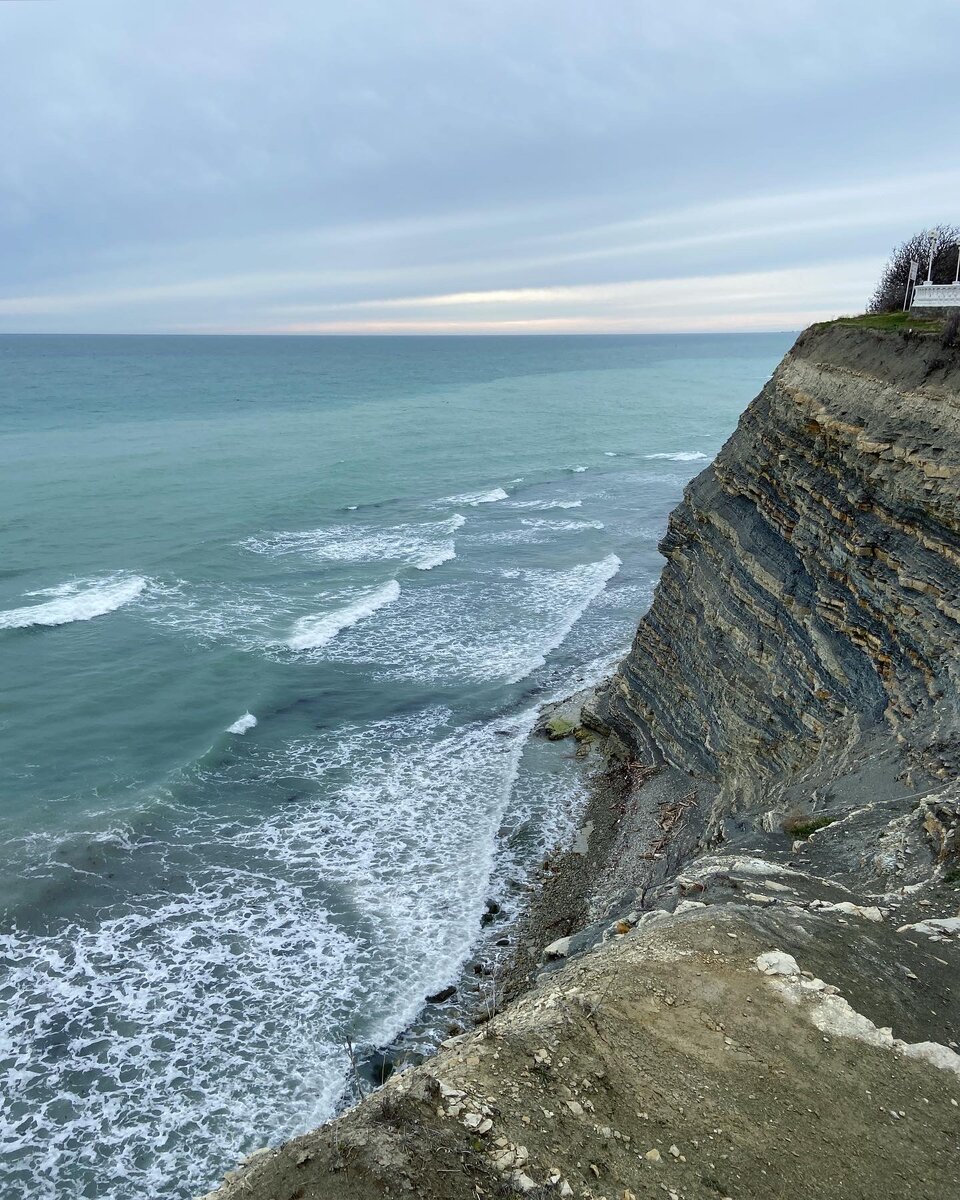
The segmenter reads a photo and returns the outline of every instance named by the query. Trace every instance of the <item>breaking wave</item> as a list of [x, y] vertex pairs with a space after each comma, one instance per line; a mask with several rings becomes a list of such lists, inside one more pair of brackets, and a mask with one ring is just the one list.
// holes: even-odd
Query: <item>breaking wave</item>
[[148, 580], [140, 576], [115, 574], [109, 576], [71, 581], [54, 588], [27, 593], [32, 596], [46, 596], [50, 598], [41, 603], [0, 612], [0, 629], [27, 628], [37, 626], [58, 626], [91, 619], [107, 614], [136, 600], [148, 587]]
[[622, 561], [613, 553], [602, 560], [560, 570], [533, 568], [490, 574], [479, 596], [475, 586], [463, 582], [438, 584], [424, 592], [417, 589], [404, 593], [388, 621], [357, 625], [325, 647], [324, 656], [334, 661], [366, 663], [378, 677], [442, 683], [458, 680], [519, 682], [544, 664], [548, 655], [562, 643], [578, 620], [619, 570]]
[[288, 531], [247, 539], [240, 544], [250, 551], [275, 557], [297, 555], [320, 561], [349, 563], [354, 562], [397, 561], [418, 565], [426, 557], [431, 557], [448, 544], [449, 536], [465, 524], [466, 518], [458, 513], [442, 521], [415, 523], [369, 529], [350, 525], [336, 525], [301, 531]]
[[648, 454], [644, 456], [647, 459], [655, 459], [675, 461], [680, 462], [705, 461], [709, 461], [710, 456], [700, 451], [681, 451], [669, 453], [665, 452]]
[[498, 487], [485, 492], [464, 494], [445, 498], [443, 503], [455, 505], [463, 504], [475, 507], [479, 505], [497, 502], [508, 498], [508, 493], [502, 488]]
[[559, 509], [569, 509], [581, 507], [583, 500], [555, 500], [551, 501], [543, 500], [511, 501], [508, 507], [531, 509], [538, 511], [545, 511]]
[[242, 735], [257, 725], [257, 719], [251, 712], [246, 712], [226, 729], [227, 733], [237, 734]]
[[367, 593], [344, 607], [325, 614], [307, 616], [298, 621], [285, 644], [291, 649], [298, 651], [319, 649], [331, 642], [340, 632], [371, 616], [380, 609], [396, 601], [400, 597], [401, 589], [397, 580], [391, 580], [375, 590]]
[[412, 564], [419, 570], [430, 570], [457, 557], [453, 540], [451, 540]]

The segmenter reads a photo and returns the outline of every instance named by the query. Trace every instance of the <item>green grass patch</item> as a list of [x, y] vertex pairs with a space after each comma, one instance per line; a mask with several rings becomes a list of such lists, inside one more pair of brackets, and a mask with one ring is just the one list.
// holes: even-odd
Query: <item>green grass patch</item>
[[792, 815], [785, 818], [782, 826], [785, 833], [792, 838], [803, 840], [810, 837], [813, 833], [834, 823], [835, 818], [827, 816], [815, 817], [807, 815]]
[[824, 324], [843, 325], [873, 330], [899, 332], [909, 329], [917, 333], [939, 334], [943, 331], [945, 322], [939, 318], [929, 318], [919, 317], [909, 312], [895, 312], [893, 313], [865, 314], [852, 317], [842, 317]]

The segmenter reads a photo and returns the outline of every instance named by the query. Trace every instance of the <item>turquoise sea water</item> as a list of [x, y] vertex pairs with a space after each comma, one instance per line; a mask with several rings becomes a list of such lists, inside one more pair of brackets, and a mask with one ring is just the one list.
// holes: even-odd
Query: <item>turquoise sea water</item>
[[346, 1039], [364, 1048], [391, 1042], [476, 949], [488, 896], [512, 911], [527, 871], [576, 817], [580, 785], [523, 748], [538, 702], [600, 675], [625, 648], [660, 571], [656, 543], [685, 483], [717, 450], [791, 341], [790, 334], [690, 337], [436, 338], [0, 337], [0, 1196], [132, 1198], [200, 1194], [244, 1151], [281, 1140], [331, 1115], [347, 1081]]

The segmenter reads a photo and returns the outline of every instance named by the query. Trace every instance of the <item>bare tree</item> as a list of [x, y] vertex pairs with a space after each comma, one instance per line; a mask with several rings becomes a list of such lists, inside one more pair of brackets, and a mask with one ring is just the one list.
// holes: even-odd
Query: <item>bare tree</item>
[[879, 283], [868, 305], [868, 312], [875, 313], [898, 311], [903, 307], [908, 282], [911, 259], [919, 263], [918, 283], [926, 279], [932, 237], [937, 239], [932, 271], [932, 283], [952, 283], [955, 279], [960, 241], [960, 228], [948, 225], [939, 225], [916, 233], [894, 249], [885, 267]]

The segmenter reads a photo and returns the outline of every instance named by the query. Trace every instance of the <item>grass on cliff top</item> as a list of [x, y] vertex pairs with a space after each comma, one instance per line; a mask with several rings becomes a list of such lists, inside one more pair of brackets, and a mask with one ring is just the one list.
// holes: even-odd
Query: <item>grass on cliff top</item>
[[842, 325], [881, 331], [904, 331], [909, 329], [916, 333], [938, 334], [943, 332], [945, 321], [939, 318], [920, 318], [908, 312], [893, 312], [895, 313], [866, 314], [850, 317], [842, 317], [823, 324]]

